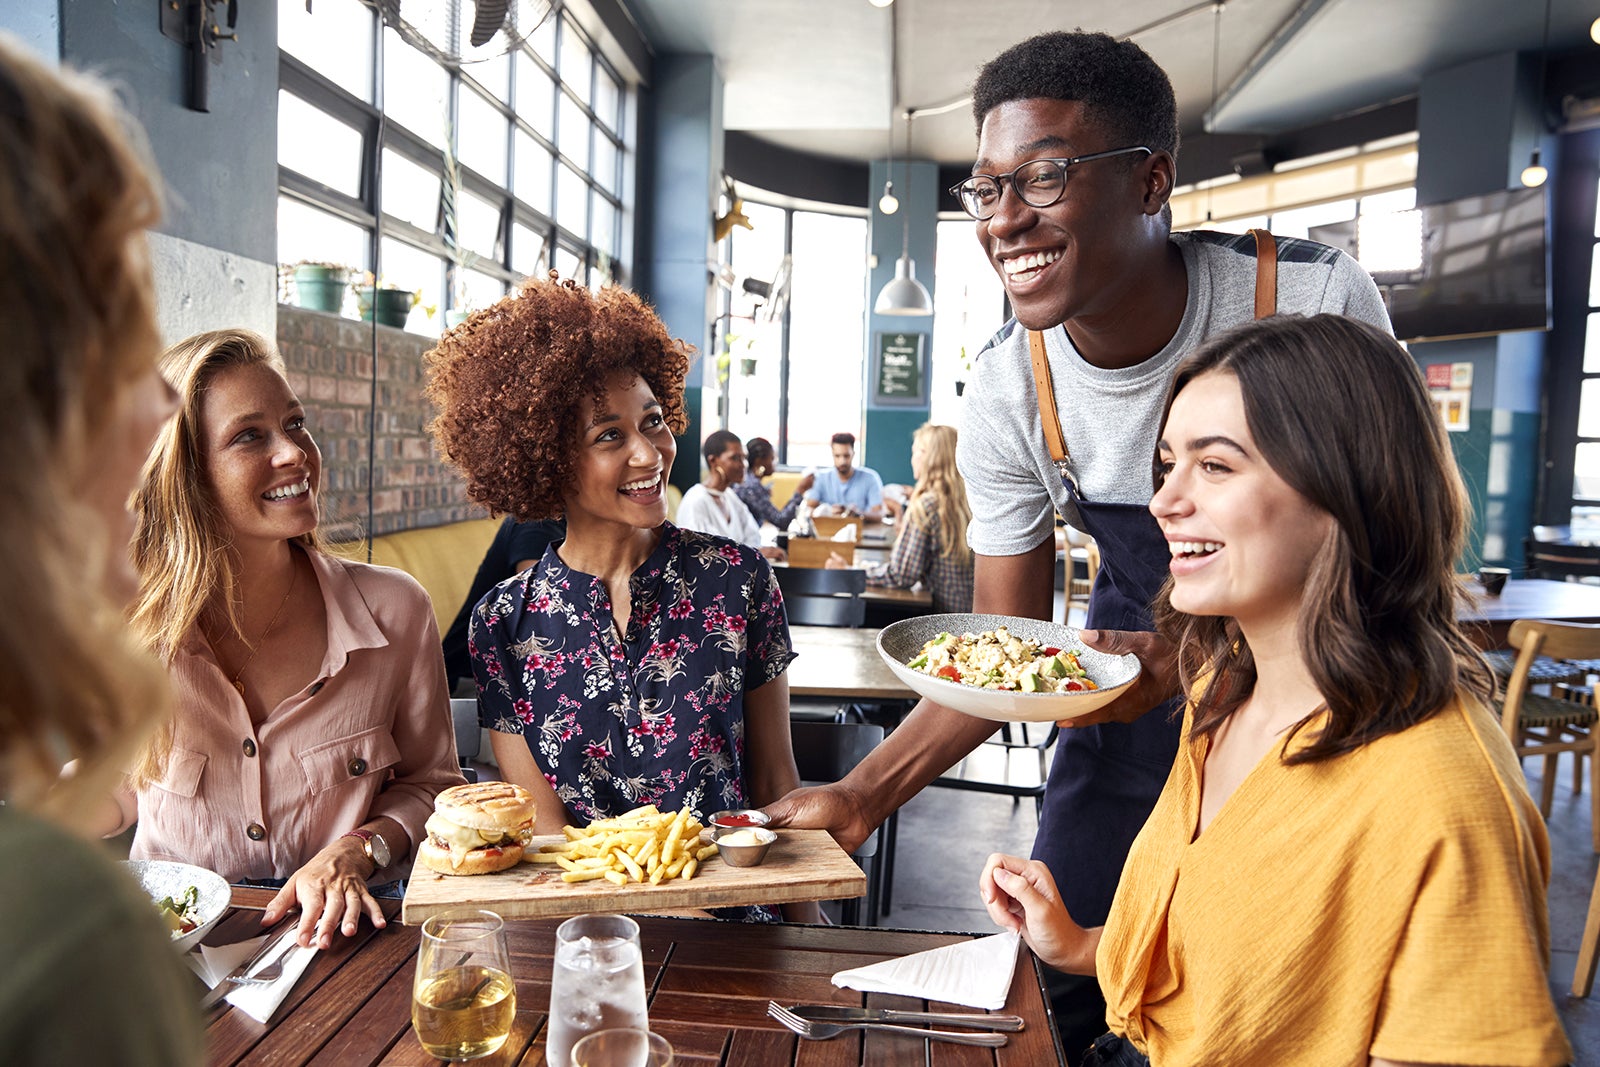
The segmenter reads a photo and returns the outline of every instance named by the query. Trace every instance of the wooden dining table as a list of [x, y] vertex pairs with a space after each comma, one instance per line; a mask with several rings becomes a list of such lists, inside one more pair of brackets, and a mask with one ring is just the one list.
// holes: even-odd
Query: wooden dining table
[[[973, 935], [847, 927], [746, 924], [700, 919], [640, 916], [641, 938], [651, 1028], [672, 1042], [678, 1065], [702, 1067], [828, 1067], [859, 1064], [931, 1067], [1036, 1067], [1064, 1062], [1036, 960], [1025, 947], [1020, 954], [1002, 1012], [1023, 1017], [1025, 1026], [998, 1049], [928, 1042], [913, 1037], [852, 1031], [828, 1040], [803, 1040], [766, 1015], [768, 1001], [971, 1012], [970, 1007], [835, 988], [829, 978], [841, 970], [967, 940]], [[410, 1007], [420, 930], [393, 921], [381, 931], [363, 921], [357, 934], [318, 954], [269, 1022], [263, 1025], [222, 1001], [206, 1014], [207, 1060], [212, 1067], [421, 1067], [440, 1063], [425, 1054], [411, 1026]], [[496, 1054], [474, 1062], [489, 1067], [545, 1065], [544, 1039], [557, 920], [507, 922], [506, 933], [517, 998], [516, 1018], [507, 1044]], [[235, 887], [232, 909], [206, 940], [211, 944], [226, 944], [259, 933], [259, 913], [274, 891]]]
[[917, 700], [917, 694], [894, 674], [878, 653], [876, 646], [878, 630], [795, 625], [788, 628], [796, 655], [787, 672], [791, 695], [826, 698], [850, 701]]
[[1457, 618], [1480, 648], [1486, 650], [1507, 647], [1510, 627], [1517, 619], [1542, 619], [1567, 622], [1600, 623], [1600, 585], [1539, 579], [1514, 579], [1507, 582], [1499, 596], [1490, 597], [1475, 581], [1464, 581], [1458, 603]]

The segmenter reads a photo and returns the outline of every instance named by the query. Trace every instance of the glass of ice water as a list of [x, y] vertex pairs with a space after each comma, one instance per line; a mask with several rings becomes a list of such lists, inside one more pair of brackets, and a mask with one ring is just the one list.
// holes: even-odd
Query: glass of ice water
[[414, 986], [412, 1017], [415, 1029], [425, 1052], [441, 1060], [460, 1061], [494, 1054], [505, 1042], [512, 1027], [516, 1001], [501, 917], [487, 910], [454, 909], [425, 920]]
[[546, 1059], [550, 1065], [566, 1065], [571, 1061], [572, 1049], [580, 1038], [597, 1031], [619, 1028], [649, 1030], [638, 924], [623, 915], [590, 914], [570, 918], [558, 927], [551, 987]]

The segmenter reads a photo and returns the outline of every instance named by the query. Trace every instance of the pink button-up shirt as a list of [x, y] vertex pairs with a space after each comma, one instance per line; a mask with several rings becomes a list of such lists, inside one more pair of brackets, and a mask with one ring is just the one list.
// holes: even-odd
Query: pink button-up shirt
[[[327, 610], [327, 653], [315, 681], [274, 708], [258, 728], [199, 633], [186, 638], [171, 667], [177, 721], [175, 741], [165, 778], [119, 800], [128, 814], [136, 798], [138, 826], [130, 852], [133, 859], [176, 859], [210, 868], [228, 879], [287, 877], [344, 833], [378, 816], [389, 816], [406, 829], [414, 850], [439, 790], [461, 782], [437, 626], [427, 593], [406, 573], [309, 552]], [[391, 842], [396, 862], [373, 876], [374, 883], [403, 876], [410, 868], [400, 853], [404, 842]]]

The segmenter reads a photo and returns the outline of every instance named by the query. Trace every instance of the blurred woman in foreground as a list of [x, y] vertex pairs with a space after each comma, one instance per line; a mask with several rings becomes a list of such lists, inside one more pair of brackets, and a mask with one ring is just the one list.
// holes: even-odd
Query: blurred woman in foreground
[[[911, 456], [915, 484], [905, 506], [899, 510], [900, 520], [889, 562], [866, 567], [868, 584], [908, 589], [920, 582], [930, 589], [934, 613], [966, 613], [972, 610], [974, 558], [965, 536], [971, 517], [964, 481], [955, 463], [957, 432], [954, 427], [926, 423], [914, 432]], [[831, 570], [851, 566], [847, 561], [835, 553], [826, 564]]]
[[400, 571], [340, 559], [322, 551], [317, 533], [322, 458], [270, 342], [246, 330], [222, 330], [196, 335], [168, 349], [160, 364], [183, 404], [153, 451], [137, 499], [140, 526], [136, 554], [143, 584], [132, 627], [170, 667], [176, 703], [172, 727], [159, 735], [118, 796], [121, 827], [137, 821], [133, 858], [183, 860], [213, 869], [229, 880], [283, 885], [261, 918], [269, 926], [299, 905], [300, 943], [329, 947], [336, 932], [353, 935], [363, 913], [378, 927], [386, 925], [373, 891], [402, 877], [439, 790], [460, 782], [440, 644], [430, 599], [414, 579]]
[[1178, 649], [1188, 695], [1183, 744], [1163, 794], [1131, 850], [1105, 927], [1085, 931], [1070, 919], [1043, 864], [993, 855], [979, 884], [992, 918], [1021, 934], [1051, 966], [1100, 978], [1110, 1025], [1085, 1064], [1485, 1064], [1552, 1067], [1572, 1059], [1546, 987], [1548, 840], [1509, 743], [1485, 704], [1493, 691], [1487, 668], [1457, 625], [1454, 569], [1467, 519], [1466, 497], [1447, 440], [1412, 359], [1387, 335], [1350, 319], [1266, 318], [1208, 343], [1177, 370], [1159, 440], [1152, 510], [1172, 549], [1171, 576], [1157, 605], [1157, 623]]
[[[0, 618], [0, 792], [0, 1063], [150, 1065], [200, 1064], [203, 1051], [193, 985], [149, 899], [83, 835], [90, 811], [168, 708], [165, 681], [157, 665], [127, 642], [121, 614], [137, 585], [127, 552], [133, 526], [126, 504], [152, 439], [174, 404], [154, 365], [159, 345], [144, 230], [158, 218], [161, 194], [131, 121], [102, 86], [81, 75], [49, 69], [0, 33], [0, 358], [0, 394], [9, 400], [0, 428], [0, 499], [0, 585], [7, 597]], [[76, 759], [77, 774], [51, 791], [66, 761]]]

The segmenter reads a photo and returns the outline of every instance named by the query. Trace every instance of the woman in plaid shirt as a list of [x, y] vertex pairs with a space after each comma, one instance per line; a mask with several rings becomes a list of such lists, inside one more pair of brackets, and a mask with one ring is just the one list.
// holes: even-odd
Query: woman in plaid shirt
[[[955, 464], [957, 429], [946, 425], [924, 424], [914, 433], [911, 457], [915, 485], [901, 513], [897, 538], [888, 564], [871, 564], [866, 568], [869, 585], [909, 588], [920, 583], [931, 591], [934, 613], [964, 613], [972, 611], [973, 585], [973, 554], [966, 541], [966, 530], [971, 517], [964, 482]], [[831, 569], [850, 565], [836, 555], [827, 563]]]

